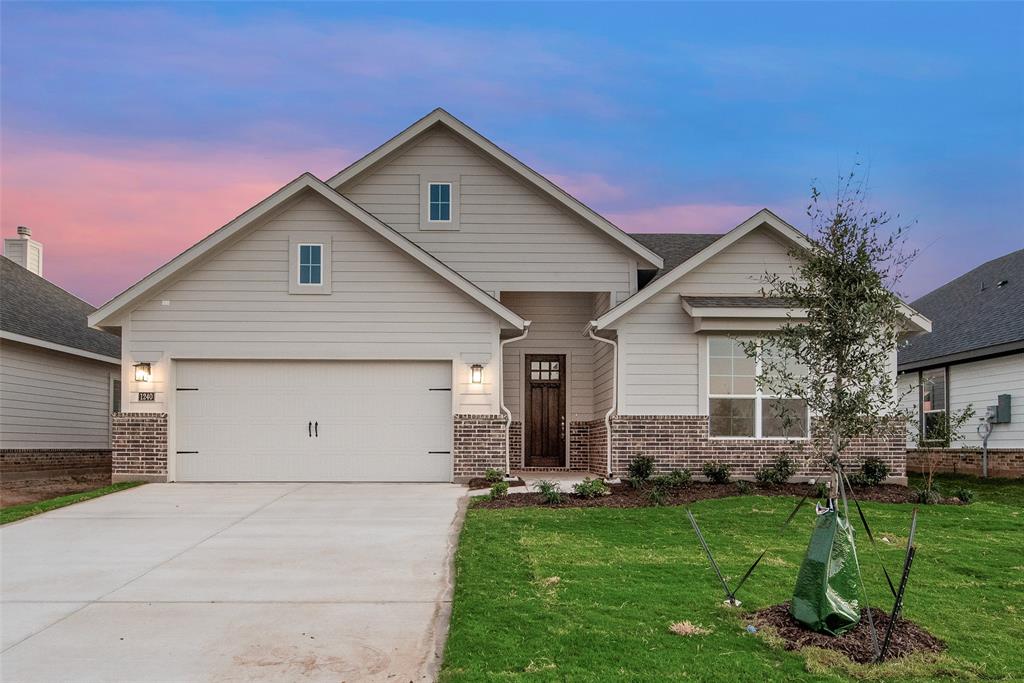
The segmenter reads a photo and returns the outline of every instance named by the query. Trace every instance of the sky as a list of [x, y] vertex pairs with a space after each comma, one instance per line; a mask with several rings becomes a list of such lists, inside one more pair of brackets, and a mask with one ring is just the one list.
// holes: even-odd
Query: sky
[[871, 208], [899, 215], [918, 254], [899, 289], [911, 300], [988, 260], [1024, 246], [1024, 4], [938, 3], [494, 4], [1, 3], [0, 8], [0, 227], [5, 238], [26, 224], [44, 245], [47, 278], [98, 306], [306, 170], [329, 177], [436, 107], [443, 107], [629, 232], [724, 232], [766, 206], [802, 230], [809, 228], [805, 212], [812, 182], [834, 191], [837, 176], [857, 165], [866, 180]]

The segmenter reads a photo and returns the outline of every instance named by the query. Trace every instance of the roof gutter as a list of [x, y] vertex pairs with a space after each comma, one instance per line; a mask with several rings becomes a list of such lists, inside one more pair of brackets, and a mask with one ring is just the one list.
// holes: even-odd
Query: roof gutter
[[499, 406], [501, 411], [505, 416], [506, 420], [504, 428], [505, 450], [505, 474], [507, 478], [511, 475], [510, 466], [510, 428], [512, 421], [512, 416], [511, 412], [504, 403], [504, 348], [506, 344], [522, 340], [526, 338], [532, 321], [528, 320], [524, 320], [523, 331], [521, 335], [500, 341], [498, 362], [499, 366]]
[[612, 347], [612, 363], [613, 367], [612, 378], [612, 397], [611, 406], [604, 416], [606, 431], [606, 461], [607, 479], [612, 479], [612, 445], [611, 418], [617, 410], [617, 381], [618, 349], [616, 341], [595, 335], [596, 321], [590, 321], [586, 329], [587, 336], [598, 342], [607, 344]]

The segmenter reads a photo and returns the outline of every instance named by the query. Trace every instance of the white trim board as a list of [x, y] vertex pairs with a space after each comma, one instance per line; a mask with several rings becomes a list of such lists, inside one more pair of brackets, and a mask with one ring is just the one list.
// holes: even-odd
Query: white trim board
[[654, 268], [661, 268], [664, 264], [660, 256], [637, 241], [628, 234], [541, 175], [443, 109], [437, 108], [380, 146], [338, 173], [327, 181], [328, 185], [337, 190], [421, 134], [436, 125], [444, 126], [479, 149], [522, 179], [530, 183], [562, 206], [603, 232], [609, 237], [636, 255], [647, 265]]
[[0, 338], [11, 341], [59, 352], [108, 363], [120, 366], [121, 362], [121, 358], [114, 358], [72, 347], [6, 331], [0, 331]]
[[93, 328], [116, 327], [116, 320], [129, 307], [167, 283], [171, 278], [215, 248], [223, 244], [304, 190], [313, 191], [364, 225], [493, 312], [507, 324], [517, 329], [524, 329], [524, 320], [471, 282], [405, 237], [307, 172], [292, 181], [230, 222], [191, 247], [120, 294], [89, 315], [88, 324]]

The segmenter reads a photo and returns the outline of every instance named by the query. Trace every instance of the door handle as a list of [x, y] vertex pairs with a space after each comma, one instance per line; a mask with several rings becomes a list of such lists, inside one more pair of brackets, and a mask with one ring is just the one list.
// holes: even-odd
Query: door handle
[[308, 424], [308, 436], [311, 437], [312, 437], [312, 422], [311, 420]]
[[318, 437], [318, 422], [314, 422], [314, 433], [316, 437], [317, 439]]

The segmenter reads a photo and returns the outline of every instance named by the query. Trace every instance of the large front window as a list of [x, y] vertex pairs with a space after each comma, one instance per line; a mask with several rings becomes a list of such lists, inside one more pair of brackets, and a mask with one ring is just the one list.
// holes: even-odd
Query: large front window
[[946, 427], [947, 402], [946, 377], [946, 368], [922, 371], [920, 384], [921, 428], [923, 442], [944, 444], [949, 438]]
[[808, 433], [808, 412], [805, 402], [799, 399], [787, 398], [758, 385], [757, 378], [761, 371], [761, 357], [749, 358], [739, 340], [728, 337], [713, 336], [708, 338], [708, 356], [709, 362], [708, 385], [710, 432], [711, 437], [754, 438], [805, 438]]

